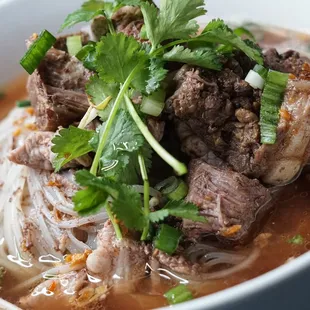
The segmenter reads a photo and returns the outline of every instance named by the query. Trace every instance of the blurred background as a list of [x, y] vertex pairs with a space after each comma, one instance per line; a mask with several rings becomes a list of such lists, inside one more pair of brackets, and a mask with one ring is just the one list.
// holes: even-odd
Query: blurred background
[[[0, 84], [13, 78], [17, 73], [22, 72], [19, 66], [18, 61], [25, 51], [25, 46], [24, 41], [34, 32], [39, 32], [43, 29], [47, 29], [57, 35], [57, 31], [67, 14], [78, 8], [84, 0], [0, 0], [0, 33], [1, 37], [0, 64], [1, 71], [6, 73], [0, 75]], [[309, 0], [297, 0], [293, 1], [289, 0], [276, 1], [268, 0], [253, 1], [245, 0], [206, 0], [206, 7], [208, 11], [207, 17], [198, 19], [201, 24], [205, 23], [210, 19], [219, 17], [229, 21], [238, 22], [248, 21], [264, 23], [299, 30], [305, 32], [310, 33], [310, 27], [309, 12], [310, 4]], [[160, 0], [154, 0], [158, 4]]]

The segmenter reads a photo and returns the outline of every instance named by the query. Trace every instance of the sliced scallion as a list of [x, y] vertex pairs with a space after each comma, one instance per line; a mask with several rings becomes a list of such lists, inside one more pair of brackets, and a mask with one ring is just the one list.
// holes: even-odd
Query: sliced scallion
[[79, 35], [74, 35], [76, 36], [71, 36], [67, 37], [67, 42], [66, 40], [69, 55], [74, 56], [82, 49], [82, 43], [81, 36]]
[[264, 80], [266, 80], [268, 73], [268, 69], [267, 69], [261, 65], [257, 64], [256, 64], [253, 69], [253, 71], [254, 71], [260, 75]]
[[96, 43], [94, 42], [89, 42], [87, 45], [83, 46], [79, 52], [75, 55], [76, 58], [83, 62], [84, 67], [90, 70], [96, 71], [96, 62], [95, 64], [96, 56]]
[[156, 117], [159, 116], [164, 108], [165, 102], [164, 104], [165, 96], [166, 95], [164, 90], [160, 89], [149, 96], [143, 98], [140, 108], [141, 112], [145, 113], [146, 114], [151, 115]]
[[16, 101], [16, 106], [20, 108], [28, 107], [31, 106], [31, 102], [28, 100], [18, 100], [20, 101]]
[[252, 88], [257, 89], [263, 89], [265, 82], [265, 81], [258, 73], [253, 70], [250, 70], [247, 75], [245, 79], [245, 80]]
[[177, 188], [173, 191], [168, 194], [167, 195], [168, 198], [172, 200], [178, 201], [182, 199], [187, 195], [188, 191], [188, 187], [186, 183], [182, 180], [179, 180], [179, 183]]
[[156, 237], [155, 238], [154, 244], [155, 248], [156, 248], [170, 255], [171, 255], [175, 252], [177, 248], [182, 235], [181, 231], [177, 229], [165, 224], [161, 224], [158, 232]]
[[186, 285], [181, 284], [171, 289], [167, 292], [164, 295], [164, 296], [168, 301], [170, 305], [176, 304], [187, 301], [193, 299], [193, 296], [191, 292]]
[[177, 201], [182, 199], [187, 195], [188, 191], [188, 187], [185, 182], [181, 179], [179, 179], [174, 176], [173, 176], [166, 179], [155, 186], [155, 189], [159, 190], [165, 196], [172, 200], [177, 200]]
[[56, 41], [56, 39], [51, 33], [46, 30], [45, 30], [40, 33], [40, 34], [38, 38], [34, 41], [20, 61], [21, 66], [30, 74], [32, 74], [39, 65], [42, 60], [47, 52], [53, 45]]
[[277, 128], [280, 117], [280, 108], [283, 100], [286, 87], [289, 75], [284, 73], [279, 72], [270, 70], [268, 73], [266, 82], [262, 96], [261, 100], [260, 121], [261, 143], [264, 144], [273, 144], [276, 142], [277, 134]]

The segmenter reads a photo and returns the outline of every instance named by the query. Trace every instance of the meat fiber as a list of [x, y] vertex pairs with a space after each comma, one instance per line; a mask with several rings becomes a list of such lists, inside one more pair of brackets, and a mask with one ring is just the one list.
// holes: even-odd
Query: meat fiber
[[200, 215], [205, 216], [209, 222], [205, 223], [193, 222], [189, 220], [183, 220], [183, 230], [188, 237], [194, 240], [200, 239], [210, 235], [214, 235], [220, 240], [227, 242], [234, 242], [243, 243], [247, 241], [252, 234], [254, 229], [259, 222], [268, 212], [271, 206], [271, 194], [258, 180], [250, 179], [239, 173], [223, 168], [214, 167], [199, 159], [191, 161], [189, 169], [189, 175], [188, 179], [189, 191], [186, 199], [199, 207]]

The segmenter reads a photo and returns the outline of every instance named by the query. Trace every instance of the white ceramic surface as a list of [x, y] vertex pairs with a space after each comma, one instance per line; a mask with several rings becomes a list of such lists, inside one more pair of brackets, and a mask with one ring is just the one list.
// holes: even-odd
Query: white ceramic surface
[[[67, 14], [78, 7], [83, 0], [0, 0], [0, 85], [16, 76], [22, 71], [18, 62], [25, 51], [24, 40], [34, 32], [39, 32], [43, 29], [47, 29], [56, 34], [58, 28]], [[310, 22], [308, 17], [310, 6], [309, 0], [281, 1], [262, 0], [258, 1], [240, 0], [209, 0], [207, 6], [209, 13], [209, 17], [220, 17], [234, 21], [238, 19], [260, 21], [270, 24], [307, 31], [310, 27]], [[234, 287], [175, 307], [174, 310], [229, 309], [242, 309], [238, 306], [234, 307], [236, 303], [242, 304], [243, 300], [256, 297], [255, 302], [261, 302], [259, 309], [264, 309], [264, 301], [259, 296], [284, 282], [289, 280], [294, 276], [303, 274], [310, 269], [310, 252], [272, 271], [257, 278]], [[301, 309], [310, 309], [310, 306]], [[204, 23], [207, 20], [199, 20]]]

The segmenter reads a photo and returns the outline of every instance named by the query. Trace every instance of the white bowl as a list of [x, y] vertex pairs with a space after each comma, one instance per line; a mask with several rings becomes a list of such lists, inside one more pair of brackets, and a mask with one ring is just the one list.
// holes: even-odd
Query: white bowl
[[[274, 270], [256, 278], [226, 290], [176, 306], [172, 309], [179, 310], [200, 310], [204, 309], [215, 310], [241, 310], [246, 309], [256, 310], [266, 309], [264, 310], [275, 309], [288, 310], [292, 309], [305, 310], [310, 309], [308, 286], [307, 282], [310, 278], [310, 252]], [[23, 72], [19, 65], [19, 60], [25, 51], [24, 41], [34, 32], [39, 32], [43, 29], [47, 29], [55, 34], [67, 14], [77, 8], [84, 1], [80, 0], [0, 0], [0, 85], [12, 79]], [[219, 17], [230, 20], [251, 20], [305, 31], [309, 33], [310, 25], [308, 17], [309, 0], [283, 1], [279, 2], [267, 0], [254, 1], [244, 0], [209, 0], [208, 9], [210, 16], [206, 19], [200, 19], [201, 22], [205, 22], [212, 17]]]

